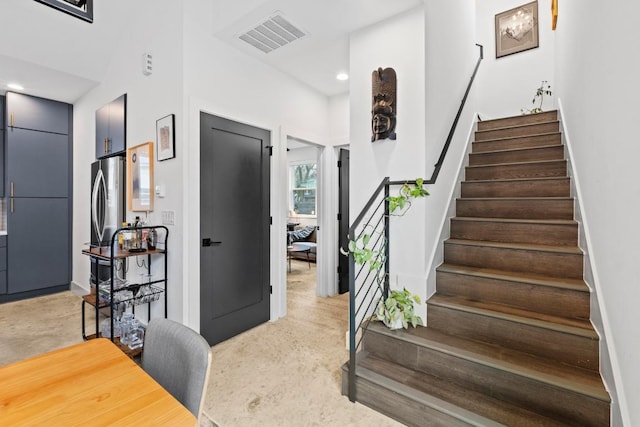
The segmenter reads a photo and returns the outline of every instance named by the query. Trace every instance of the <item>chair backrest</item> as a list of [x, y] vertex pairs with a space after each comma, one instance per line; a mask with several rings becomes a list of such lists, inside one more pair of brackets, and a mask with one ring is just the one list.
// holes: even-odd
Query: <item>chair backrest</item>
[[142, 368], [199, 419], [201, 410], [205, 395], [211, 363], [211, 348], [206, 340], [200, 335], [191, 329], [170, 319], [157, 318], [150, 321], [146, 330], [142, 356]]

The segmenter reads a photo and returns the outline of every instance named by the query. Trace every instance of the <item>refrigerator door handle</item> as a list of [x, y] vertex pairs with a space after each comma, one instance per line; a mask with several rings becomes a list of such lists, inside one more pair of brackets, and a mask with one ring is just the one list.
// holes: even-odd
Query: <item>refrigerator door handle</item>
[[91, 218], [100, 244], [103, 240], [105, 228], [104, 219], [104, 199], [106, 192], [106, 185], [103, 172], [99, 169], [93, 184], [92, 201], [92, 207]]

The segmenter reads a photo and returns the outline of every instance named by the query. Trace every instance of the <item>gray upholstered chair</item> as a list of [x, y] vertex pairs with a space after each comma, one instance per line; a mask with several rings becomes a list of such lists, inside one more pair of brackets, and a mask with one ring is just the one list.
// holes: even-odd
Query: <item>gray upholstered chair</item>
[[177, 322], [162, 318], [157, 318], [150, 321], [146, 330], [142, 358], [142, 366], [144, 370], [169, 392], [199, 419], [208, 381], [211, 363], [211, 348], [206, 340], [200, 335], [191, 329]]

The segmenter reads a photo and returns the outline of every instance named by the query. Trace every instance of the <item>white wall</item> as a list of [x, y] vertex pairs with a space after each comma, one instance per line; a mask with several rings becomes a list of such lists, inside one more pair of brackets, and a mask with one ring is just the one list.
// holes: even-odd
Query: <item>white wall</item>
[[286, 199], [287, 179], [286, 156], [286, 141], [289, 136], [322, 145], [327, 142], [328, 99], [266, 65], [231, 48], [211, 36], [213, 25], [213, 7], [209, 1], [199, 0], [185, 3], [184, 60], [184, 76], [185, 116], [188, 124], [184, 131], [186, 146], [184, 185], [185, 197], [186, 227], [184, 246], [185, 264], [183, 279], [185, 285], [185, 323], [199, 330], [199, 183], [199, 112], [203, 111], [272, 131], [273, 155], [271, 165], [271, 189], [273, 225], [271, 235], [271, 282], [274, 287], [271, 303], [271, 318], [275, 319], [286, 313], [286, 270], [285, 255], [281, 248], [286, 246], [286, 233], [279, 231], [286, 229], [287, 204]]
[[329, 111], [328, 130], [329, 134], [328, 141], [328, 145], [336, 146], [349, 144], [350, 124], [350, 117], [349, 110], [350, 106], [349, 99], [350, 101], [349, 93], [343, 93], [345, 94], [336, 95], [329, 98]]
[[[170, 226], [168, 278], [169, 318], [182, 319], [182, 225], [181, 159], [184, 155], [182, 135], [178, 132], [183, 128], [181, 84], [182, 78], [180, 55], [182, 48], [182, 24], [178, 18], [183, 12], [179, 3], [167, 0], [157, 1], [145, 0], [130, 4], [127, 13], [136, 18], [114, 35], [113, 43], [118, 46], [105, 71], [101, 84], [74, 103], [74, 160], [73, 164], [74, 184], [73, 268], [72, 281], [80, 286], [89, 288], [89, 259], [80, 253], [90, 239], [90, 165], [95, 159], [95, 111], [99, 108], [122, 94], [127, 92], [127, 145], [131, 147], [147, 141], [155, 141], [156, 120], [168, 114], [176, 114], [176, 159], [155, 163], [155, 183], [165, 185], [167, 197], [162, 199], [156, 198], [155, 209], [147, 220], [155, 225], [161, 222], [160, 210], [169, 209], [176, 211], [177, 226]], [[141, 69], [141, 57], [144, 51], [153, 54], [154, 67], [153, 76], [143, 76]], [[128, 212], [126, 217], [132, 222], [137, 213]], [[131, 258], [130, 266], [136, 262]]]
[[[413, 179], [425, 175], [425, 133], [424, 122], [425, 102], [424, 59], [425, 55], [424, 36], [424, 11], [421, 7], [352, 34], [350, 43], [350, 223], [354, 220], [381, 180], [388, 175], [394, 180]], [[425, 258], [424, 245], [415, 236], [424, 235], [424, 203], [417, 202], [402, 219], [393, 218], [392, 225], [391, 253], [402, 254], [391, 260], [391, 284], [393, 288], [404, 287], [424, 298], [425, 294]], [[393, 67], [397, 74], [397, 139], [371, 142], [371, 73], [380, 67]], [[402, 247], [396, 245], [402, 241]]]
[[[424, 177], [429, 178], [440, 155], [479, 56], [479, 50], [475, 45], [475, 14], [474, 5], [465, 0], [442, 2], [425, 2], [426, 50], [426, 70], [425, 74], [426, 94], [426, 166]], [[443, 247], [442, 240], [449, 236], [442, 234], [443, 227], [448, 230], [448, 210], [453, 193], [458, 183], [458, 174], [461, 164], [465, 159], [466, 149], [476, 112], [475, 95], [482, 83], [476, 80], [458, 123], [457, 129], [435, 185], [429, 186], [430, 195], [426, 200], [426, 252], [429, 281], [426, 292], [430, 296], [435, 290], [435, 277], [434, 270], [443, 260]], [[449, 22], [456, 22], [455, 31], [451, 29]], [[484, 60], [480, 68], [486, 65]]]
[[592, 266], [614, 373], [623, 421], [626, 426], [640, 425], [640, 356], [640, 342], [637, 331], [640, 319], [637, 303], [640, 298], [637, 265], [640, 258], [640, 229], [637, 225], [635, 214], [639, 208], [640, 183], [637, 178], [637, 160], [640, 156], [640, 146], [637, 142], [637, 130], [635, 124], [640, 114], [638, 103], [640, 92], [640, 63], [635, 55], [640, 34], [640, 28], [628, 23], [629, 18], [640, 15], [640, 4], [636, 2], [617, 2], [614, 6], [593, 0], [578, 2], [563, 2], [560, 7], [557, 31], [556, 73], [558, 98], [563, 106], [564, 122], [572, 142], [575, 172], [580, 182], [584, 219], [590, 242]]
[[[483, 119], [520, 115], [522, 108], [532, 109], [531, 102], [542, 80], [547, 80], [551, 86], [551, 90], [555, 92], [556, 81], [554, 68], [555, 50], [555, 33], [551, 31], [550, 0], [538, 0], [539, 36], [539, 47], [496, 59], [495, 38], [495, 15], [526, 3], [522, 0], [501, 0], [483, 1], [475, 1], [476, 13], [476, 42], [485, 46], [485, 59], [479, 71], [477, 88], [478, 102], [478, 111]], [[552, 98], [544, 101], [543, 110], [551, 110], [556, 108]], [[560, 7], [565, 8], [564, 2]]]

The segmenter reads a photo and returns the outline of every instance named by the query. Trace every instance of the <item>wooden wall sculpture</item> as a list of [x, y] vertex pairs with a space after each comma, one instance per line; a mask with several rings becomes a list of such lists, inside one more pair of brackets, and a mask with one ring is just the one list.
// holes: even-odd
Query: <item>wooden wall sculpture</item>
[[372, 142], [387, 139], [396, 140], [396, 135], [395, 131], [396, 123], [396, 94], [397, 90], [396, 73], [393, 68], [379, 68], [372, 72]]

